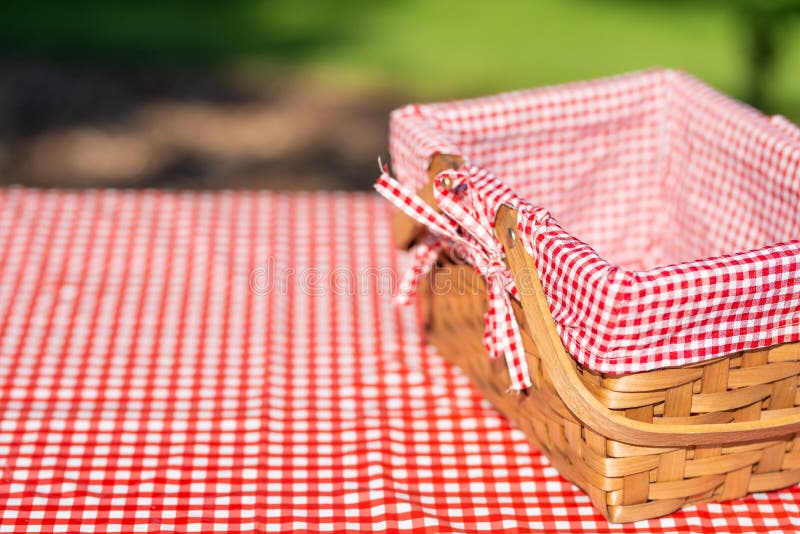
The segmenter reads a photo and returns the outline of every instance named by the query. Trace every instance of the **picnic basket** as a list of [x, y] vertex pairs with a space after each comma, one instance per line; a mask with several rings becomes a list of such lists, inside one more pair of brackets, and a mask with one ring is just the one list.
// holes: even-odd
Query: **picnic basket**
[[[409, 292], [416, 292], [428, 339], [447, 360], [462, 368], [481, 392], [543, 452], [562, 476], [583, 489], [599, 512], [611, 522], [630, 522], [662, 516], [692, 504], [733, 499], [789, 486], [800, 481], [800, 338], [796, 319], [800, 310], [800, 248], [797, 242], [800, 135], [784, 118], [764, 116], [678, 71], [654, 70], [601, 80], [454, 103], [407, 107], [392, 113], [390, 144], [397, 182], [385, 172], [377, 187], [399, 207], [392, 225], [398, 246], [414, 250]], [[586, 213], [586, 223], [574, 215], [572, 225], [613, 252], [616, 243], [631, 238], [631, 246], [619, 246], [619, 265], [600, 263], [597, 252], [554, 222], [571, 214], [567, 196]], [[715, 240], [713, 225], [723, 225], [715, 246], [667, 244], [640, 228], [635, 218], [624, 220], [618, 232], [602, 213], [624, 218], [641, 204], [651, 226], [678, 234], [681, 241]], [[600, 292], [598, 317], [587, 319], [568, 309], [591, 297]], [[644, 321], [659, 289], [670, 295], [656, 322]], [[486, 257], [463, 250], [479, 242], [489, 248], [489, 232], [498, 248]], [[692, 235], [679, 225], [689, 217], [712, 220]], [[531, 205], [537, 195], [560, 206], [555, 215]], [[595, 268], [585, 278], [565, 272], [587, 263]], [[683, 180], [702, 181], [690, 195]], [[609, 198], [628, 202], [618, 214]], [[603, 350], [625, 356], [602, 361]], [[635, 295], [636, 283], [654, 282]], [[698, 281], [698, 290], [683, 285], [686, 279]], [[522, 362], [508, 358], [522, 348]], [[626, 296], [608, 296], [610, 286]], [[717, 255], [706, 261], [691, 254]], [[524, 181], [541, 175], [533, 187]], [[770, 210], [760, 219], [754, 210]], [[751, 280], [740, 273], [760, 273]], [[616, 275], [623, 282], [607, 286]], [[607, 342], [592, 346], [598, 336]]]

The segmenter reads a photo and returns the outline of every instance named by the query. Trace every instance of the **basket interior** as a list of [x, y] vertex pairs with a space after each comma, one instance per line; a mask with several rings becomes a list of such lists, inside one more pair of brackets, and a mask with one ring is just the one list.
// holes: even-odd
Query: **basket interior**
[[471, 162], [492, 172], [528, 201], [549, 210], [568, 232], [592, 246], [606, 260], [627, 270], [645, 270], [667, 265], [754, 249], [800, 237], [798, 160], [800, 149], [794, 126], [776, 122], [679, 72], [658, 70], [588, 83], [581, 83], [427, 107], [428, 116]]

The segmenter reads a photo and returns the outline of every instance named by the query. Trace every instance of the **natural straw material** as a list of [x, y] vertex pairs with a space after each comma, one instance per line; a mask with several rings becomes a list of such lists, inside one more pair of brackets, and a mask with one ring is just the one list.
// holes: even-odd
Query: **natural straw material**
[[[420, 286], [420, 300], [430, 340], [446, 358], [462, 368], [483, 394], [545, 453], [563, 476], [585, 490], [598, 510], [612, 522], [631, 522], [665, 515], [689, 504], [734, 499], [752, 492], [778, 489], [800, 482], [800, 396], [796, 387], [800, 370], [800, 343], [785, 344], [762, 350], [737, 353], [692, 365], [624, 375], [598, 374], [577, 363], [566, 351], [558, 335], [532, 259], [516, 238], [516, 211], [502, 207], [494, 225], [515, 280], [521, 304], [515, 306], [533, 386], [521, 395], [508, 394], [509, 376], [502, 358], [489, 360], [481, 340], [487, 288], [471, 267], [444, 257]], [[398, 243], [405, 243], [416, 232], [399, 218], [395, 225]], [[447, 287], [446, 293], [432, 289]]]

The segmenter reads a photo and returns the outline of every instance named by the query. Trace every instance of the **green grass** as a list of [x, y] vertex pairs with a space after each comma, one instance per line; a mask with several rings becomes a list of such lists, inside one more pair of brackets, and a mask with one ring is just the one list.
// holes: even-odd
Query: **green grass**
[[[89, 1], [65, 2], [49, 0], [29, 4], [11, 3], [0, 5], [0, 46], [11, 53], [118, 62], [137, 61], [262, 65], [267, 72], [271, 64], [307, 70], [339, 83], [364, 83], [389, 86], [416, 99], [454, 98], [594, 77], [654, 66], [680, 67], [738, 97], [747, 91], [747, 38], [741, 18], [724, 2], [701, 3], [618, 0], [503, 0], [495, 2], [443, 0], [373, 1], [257, 1], [237, 0], [221, 3], [207, 1], [139, 2]], [[800, 60], [800, 37], [794, 20], [786, 21], [776, 69], [770, 81], [767, 104], [800, 118], [800, 74], [794, 67]]]
[[455, 2], [409, 2], [392, 4], [373, 14], [370, 23], [359, 28], [356, 38], [332, 49], [319, 51], [314, 60], [323, 64], [339, 62], [376, 72], [398, 85], [408, 87], [421, 94], [444, 97], [454, 93], [467, 94], [526, 87], [605, 75], [657, 65], [684, 68], [731, 90], [739, 90], [744, 65], [736, 45], [735, 22], [731, 14], [723, 10], [699, 9], [687, 6], [679, 10], [667, 5], [569, 0], [531, 2], [519, 1], [488, 4]]

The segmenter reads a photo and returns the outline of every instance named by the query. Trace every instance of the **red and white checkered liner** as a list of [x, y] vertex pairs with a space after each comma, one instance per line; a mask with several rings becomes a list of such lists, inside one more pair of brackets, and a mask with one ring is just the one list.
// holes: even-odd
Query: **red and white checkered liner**
[[530, 532], [743, 532], [790, 531], [800, 528], [800, 486], [725, 503], [693, 507], [664, 518], [628, 525], [610, 525], [594, 510], [585, 494], [564, 480], [509, 422], [491, 408], [463, 374], [425, 346], [415, 309], [393, 307], [390, 286], [379, 283], [389, 268], [406, 267], [408, 258], [398, 256], [391, 242], [388, 204], [371, 194], [178, 193], [98, 191], [74, 193], [0, 189], [0, 532], [392, 532], [415, 529], [433, 532], [517, 531]]
[[459, 154], [469, 162], [462, 171], [491, 216], [502, 201], [518, 207], [520, 237], [535, 259], [561, 339], [574, 358], [598, 372], [625, 373], [686, 364], [732, 353], [800, 339], [800, 131], [782, 117], [768, 117], [721, 94], [680, 71], [654, 70], [611, 78], [457, 102], [405, 107], [392, 113], [390, 144], [395, 172], [402, 184], [414, 189], [425, 183], [428, 160], [435, 153]]

